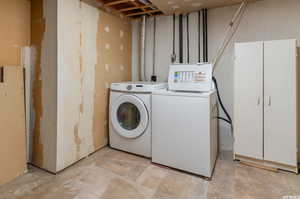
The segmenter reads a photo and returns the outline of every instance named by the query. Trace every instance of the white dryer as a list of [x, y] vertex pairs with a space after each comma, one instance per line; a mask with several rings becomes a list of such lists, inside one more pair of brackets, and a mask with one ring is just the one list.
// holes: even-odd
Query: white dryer
[[151, 136], [152, 132], [151, 119], [151, 93], [156, 90], [162, 89], [167, 87], [167, 83], [139, 82], [126, 82], [122, 83], [111, 83], [110, 102], [109, 142], [111, 147], [117, 149], [136, 154], [147, 157], [151, 157]]

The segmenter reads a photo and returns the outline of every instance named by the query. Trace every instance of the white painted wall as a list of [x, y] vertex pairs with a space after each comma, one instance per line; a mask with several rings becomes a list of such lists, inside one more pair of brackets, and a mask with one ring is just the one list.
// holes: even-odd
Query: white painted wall
[[[299, 26], [300, 10], [300, 0], [265, 0], [250, 4], [249, 4], [238, 30], [220, 62], [220, 65], [216, 72], [216, 76], [219, 81], [220, 86], [220, 90], [223, 100], [231, 115], [233, 114], [233, 67], [234, 53], [233, 42], [240, 42], [283, 39], [296, 38], [300, 42], [300, 30]], [[208, 14], [209, 48], [209, 55], [210, 59], [214, 56], [223, 36], [223, 33], [228, 22], [231, 18], [238, 6], [229, 7], [210, 10]], [[221, 138], [222, 148], [225, 150], [232, 150], [232, 139], [229, 132], [229, 127], [222, 123], [220, 124], [221, 132]]]
[[[233, 114], [233, 55], [234, 51], [233, 46], [233, 42], [240, 42], [264, 40], [272, 40], [294, 38], [300, 40], [300, 30], [299, 26], [300, 12], [300, 0], [264, 0], [249, 4], [241, 23], [240, 27], [221, 60], [220, 65], [215, 74], [219, 82], [220, 91], [223, 101], [231, 115]], [[163, 16], [158, 18], [157, 25], [158, 32], [157, 45], [157, 60], [156, 65], [159, 81], [167, 81], [168, 67], [170, 63], [170, 56], [172, 52], [172, 17]], [[225, 29], [239, 6], [222, 7], [208, 10], [208, 36], [209, 58], [211, 60], [215, 54], [224, 36]], [[226, 124], [220, 121], [220, 142], [222, 150], [232, 150], [232, 145], [233, 139], [230, 134], [230, 127]], [[148, 40], [147, 38], [146, 68], [149, 79], [152, 72], [152, 29], [152, 18], [147, 22]], [[197, 15], [193, 13], [190, 18], [191, 38], [191, 59], [193, 64], [196, 60], [197, 48], [195, 44], [198, 42], [195, 36], [197, 27], [196, 23]], [[133, 70], [139, 66], [135, 63]], [[178, 23], [175, 25], [178, 27]]]

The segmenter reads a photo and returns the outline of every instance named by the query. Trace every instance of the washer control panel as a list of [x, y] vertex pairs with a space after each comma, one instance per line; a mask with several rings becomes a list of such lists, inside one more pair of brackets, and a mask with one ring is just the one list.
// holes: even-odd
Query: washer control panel
[[168, 82], [169, 86], [169, 90], [178, 91], [203, 92], [207, 92], [212, 90], [212, 65], [207, 63], [202, 63], [204, 64], [192, 64], [194, 65], [186, 64], [180, 64], [172, 65], [170, 66]]

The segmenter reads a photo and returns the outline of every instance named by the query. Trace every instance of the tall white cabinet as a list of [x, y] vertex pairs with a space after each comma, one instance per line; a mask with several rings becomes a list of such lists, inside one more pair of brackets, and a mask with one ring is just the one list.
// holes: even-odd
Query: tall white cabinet
[[234, 88], [234, 133], [235, 137], [234, 146], [234, 158], [240, 160], [275, 168], [282, 169], [298, 173], [298, 139], [297, 116], [297, 53], [296, 40], [280, 40], [274, 41], [243, 43], [236, 43], [235, 48]]

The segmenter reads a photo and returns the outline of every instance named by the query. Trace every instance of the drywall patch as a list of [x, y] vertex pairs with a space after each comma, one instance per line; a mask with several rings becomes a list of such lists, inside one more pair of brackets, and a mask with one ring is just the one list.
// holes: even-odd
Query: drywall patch
[[108, 71], [109, 71], [109, 65], [107, 64], [105, 64], [105, 70]]
[[110, 50], [110, 44], [106, 43], [105, 46], [105, 48], [106, 50]]
[[123, 71], [124, 71], [124, 65], [122, 63], [120, 66], [120, 70]]
[[107, 33], [110, 32], [110, 29], [108, 25], [106, 25], [104, 29], [106, 33], [107, 31]]

